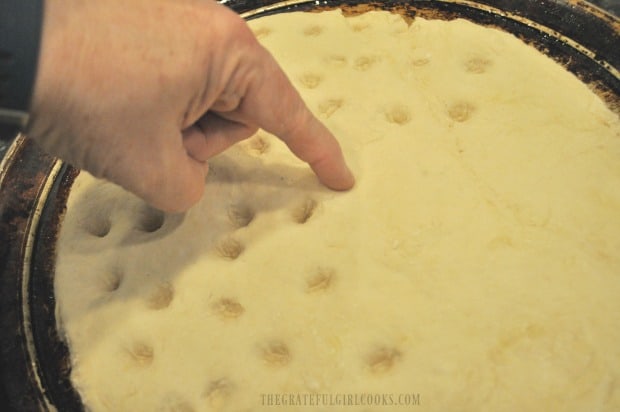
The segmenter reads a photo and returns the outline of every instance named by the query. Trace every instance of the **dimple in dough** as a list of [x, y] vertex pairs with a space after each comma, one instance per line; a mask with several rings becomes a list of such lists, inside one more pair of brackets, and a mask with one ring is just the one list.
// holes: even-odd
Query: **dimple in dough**
[[[397, 16], [379, 11], [344, 19], [338, 11], [318, 14], [286, 14], [267, 17], [249, 23], [301, 92], [309, 107], [338, 137], [357, 177], [357, 186], [348, 193], [333, 193], [320, 186], [305, 164], [295, 159], [280, 141], [263, 131], [212, 160], [204, 200], [184, 215], [158, 215], [123, 190], [82, 173], [73, 187], [59, 240], [56, 285], [58, 318], [69, 342], [73, 361], [72, 380], [92, 411], [261, 411], [275, 408], [262, 403], [262, 394], [353, 394], [357, 393], [420, 394], [420, 411], [620, 410], [620, 121], [593, 92], [556, 63], [510, 35], [461, 20], [446, 22], [417, 19], [409, 26]], [[348, 406], [350, 411], [409, 410], [406, 406], [358, 406]], [[319, 410], [289, 405], [282, 410]]]

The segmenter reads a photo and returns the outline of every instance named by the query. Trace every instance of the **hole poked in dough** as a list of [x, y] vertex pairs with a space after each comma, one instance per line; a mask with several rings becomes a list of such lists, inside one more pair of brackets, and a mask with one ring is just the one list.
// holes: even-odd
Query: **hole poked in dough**
[[216, 410], [222, 408], [229, 398], [233, 390], [234, 386], [230, 380], [226, 378], [222, 378], [217, 380], [211, 381], [207, 386], [205, 390], [202, 395], [206, 400], [210, 407], [214, 408]]
[[303, 224], [307, 222], [314, 214], [318, 206], [317, 201], [311, 198], [306, 198], [298, 205], [294, 208], [292, 212], [293, 221], [299, 224]]
[[471, 116], [475, 110], [475, 106], [469, 102], [463, 101], [458, 102], [454, 103], [448, 107], [448, 114], [450, 118], [457, 122], [464, 122], [468, 120]]
[[382, 346], [377, 348], [376, 348], [370, 352], [366, 359], [366, 363], [371, 373], [376, 374], [381, 374], [386, 372], [393, 368], [394, 365], [399, 361], [402, 356], [401, 352], [395, 348]]
[[351, 25], [351, 30], [355, 32], [360, 32], [365, 30], [369, 28], [370, 27], [370, 23], [362, 22], [358, 22], [360, 23], [355, 23]]
[[99, 238], [103, 238], [109, 234], [112, 227], [112, 223], [110, 217], [106, 214], [100, 211], [96, 212], [83, 221], [83, 226], [84, 230], [88, 233], [94, 236]]
[[385, 117], [388, 122], [399, 125], [403, 125], [409, 123], [411, 119], [411, 114], [409, 108], [403, 105], [395, 105], [388, 109], [385, 113]]
[[266, 137], [261, 134], [257, 134], [257, 135], [248, 141], [247, 148], [248, 151], [256, 155], [260, 155], [264, 154], [269, 151], [270, 146], [270, 142]]
[[141, 367], [146, 367], [151, 365], [154, 359], [154, 352], [153, 347], [143, 342], [135, 342], [125, 349], [128, 356], [130, 362], [134, 365]]
[[319, 86], [319, 85], [322, 81], [323, 80], [321, 75], [313, 73], [305, 73], [299, 77], [299, 80], [302, 86], [308, 89], [314, 89]]
[[233, 260], [237, 259], [245, 249], [244, 245], [236, 239], [230, 237], [224, 239], [218, 243], [217, 247], [217, 251], [218, 255], [226, 259]]
[[258, 39], [262, 39], [271, 34], [272, 32], [272, 30], [270, 28], [266, 27], [260, 27], [253, 31], [255, 37]]
[[487, 244], [488, 248], [492, 250], [508, 248], [516, 247], [515, 246], [514, 242], [511, 236], [504, 234], [503, 235], [499, 235], [491, 239]]
[[304, 28], [303, 33], [306, 36], [316, 36], [320, 35], [323, 31], [323, 27], [316, 25], [311, 25], [313, 26], [308, 26]]
[[427, 57], [416, 57], [418, 58], [414, 58], [411, 63], [414, 67], [420, 67], [428, 65], [430, 63], [430, 59]]
[[342, 107], [344, 103], [344, 99], [327, 99], [319, 104], [318, 111], [321, 116], [326, 119], [331, 117], [335, 113]]
[[376, 56], [361, 56], [357, 58], [356, 58], [353, 64], [353, 68], [360, 71], [366, 71], [370, 69], [373, 65], [379, 61], [379, 58]]
[[105, 272], [99, 277], [99, 281], [101, 289], [105, 292], [112, 293], [119, 289], [122, 283], [123, 278], [123, 274], [120, 270], [116, 269], [112, 269]]
[[314, 273], [306, 279], [306, 293], [312, 293], [322, 291], [327, 289], [331, 286], [334, 279], [335, 274], [335, 270], [332, 268], [322, 267], [317, 268], [315, 273]]
[[164, 225], [165, 221], [165, 214], [161, 211], [153, 208], [147, 205], [145, 205], [139, 212], [137, 217], [136, 228], [141, 231], [148, 233], [152, 233], [160, 229]]
[[155, 310], [159, 310], [167, 308], [171, 303], [174, 297], [174, 288], [172, 284], [168, 282], [159, 282], [153, 289], [151, 293], [147, 299], [147, 306], [151, 309]]
[[239, 228], [248, 226], [251, 223], [255, 216], [255, 212], [249, 205], [245, 204], [237, 204], [231, 205], [228, 209], [228, 216], [230, 220], [234, 227]]
[[478, 56], [474, 56], [466, 60], [464, 64], [465, 70], [466, 72], [476, 74], [481, 74], [487, 71], [492, 65], [492, 61], [486, 57]]
[[269, 365], [279, 367], [287, 365], [291, 360], [291, 353], [287, 345], [283, 342], [278, 340], [274, 340], [267, 343], [261, 348], [261, 355], [264, 361]]
[[212, 309], [220, 318], [225, 319], [232, 319], [237, 318], [243, 314], [245, 309], [236, 299], [230, 298], [222, 298], [216, 302], [212, 305]]

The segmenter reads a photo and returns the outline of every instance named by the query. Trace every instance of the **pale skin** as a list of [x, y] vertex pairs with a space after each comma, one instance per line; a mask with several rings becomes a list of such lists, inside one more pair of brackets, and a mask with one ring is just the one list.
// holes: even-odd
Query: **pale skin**
[[237, 142], [252, 136], [259, 127], [281, 138], [294, 154], [309, 165], [323, 184], [334, 190], [348, 190], [354, 185], [354, 178], [345, 163], [340, 146], [330, 131], [312, 115], [276, 61], [257, 41], [244, 21], [233, 12], [211, 0], [46, 0], [39, 66], [27, 134], [34, 139], [46, 150], [78, 167], [123, 186], [159, 209], [176, 212], [187, 210], [202, 197], [208, 169], [208, 160]]

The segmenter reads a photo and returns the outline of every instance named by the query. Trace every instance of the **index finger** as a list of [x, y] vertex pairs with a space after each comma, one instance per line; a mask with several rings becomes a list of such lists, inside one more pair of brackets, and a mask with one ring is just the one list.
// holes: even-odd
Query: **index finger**
[[256, 71], [247, 87], [240, 109], [245, 114], [250, 117], [252, 122], [268, 132], [279, 137], [297, 157], [308, 163], [322, 183], [333, 190], [348, 190], [354, 185], [355, 179], [347, 166], [339, 143], [330, 131], [310, 111], [295, 88], [270, 53], [257, 43], [256, 48], [256, 59], [253, 63]]

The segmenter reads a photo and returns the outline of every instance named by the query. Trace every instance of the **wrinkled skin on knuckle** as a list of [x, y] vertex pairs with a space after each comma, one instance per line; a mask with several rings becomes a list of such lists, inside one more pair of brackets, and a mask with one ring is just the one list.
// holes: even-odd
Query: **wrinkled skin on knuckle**
[[[229, 112], [237, 109], [243, 98], [245, 92], [240, 74], [244, 58], [255, 42], [253, 35], [246, 23], [235, 13], [224, 6], [210, 2], [204, 2], [200, 10], [200, 17], [196, 26], [188, 31], [193, 32], [189, 37], [188, 41], [195, 43], [191, 48], [193, 66], [190, 70], [195, 77], [188, 81], [187, 95], [191, 96], [181, 128], [186, 128], [193, 124], [209, 110], [220, 112]], [[188, 77], [188, 73], [178, 75]]]

